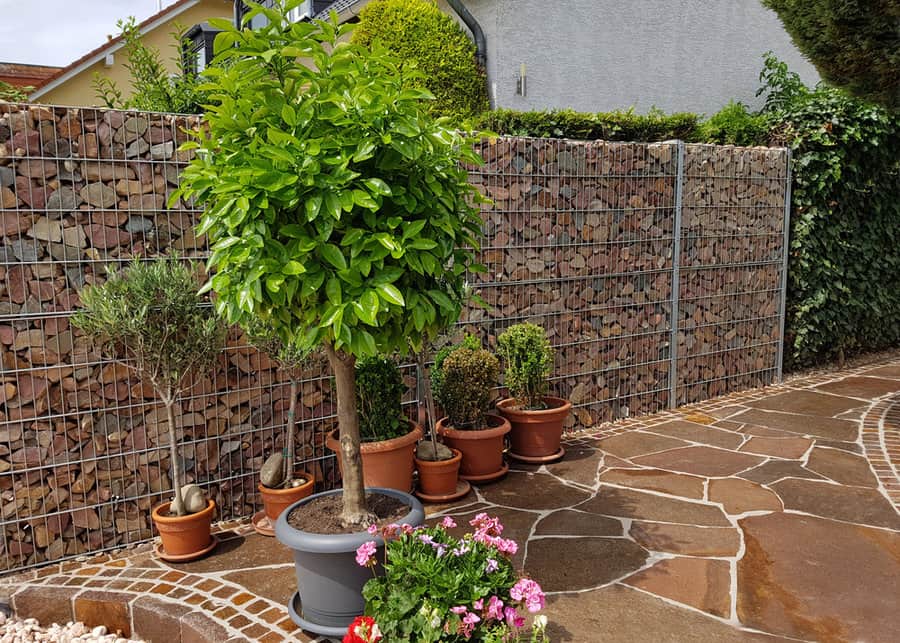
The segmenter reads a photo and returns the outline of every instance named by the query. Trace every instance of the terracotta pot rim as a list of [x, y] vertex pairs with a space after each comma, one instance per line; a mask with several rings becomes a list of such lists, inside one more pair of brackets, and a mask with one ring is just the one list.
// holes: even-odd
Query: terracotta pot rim
[[481, 440], [504, 435], [511, 430], [511, 426], [508, 420], [500, 415], [490, 414], [486, 414], [486, 418], [494, 418], [499, 421], [498, 426], [479, 429], [468, 429], [464, 430], [452, 428], [445, 425], [446, 416], [438, 421], [436, 428], [439, 434], [444, 434], [454, 439], [471, 440]]
[[301, 477], [305, 477], [308, 481], [300, 486], [288, 488], [272, 488], [264, 486], [262, 483], [258, 483], [258, 489], [261, 493], [273, 496], [285, 496], [297, 493], [315, 484], [316, 480], [314, 475], [309, 473], [305, 470], [296, 470], [293, 474], [293, 478]]
[[511, 415], [530, 416], [553, 416], [557, 414], [567, 413], [572, 407], [572, 403], [566, 399], [553, 396], [544, 396], [543, 399], [549, 404], [555, 404], [551, 408], [531, 410], [510, 408], [517, 401], [513, 398], [506, 398], [497, 402], [496, 407], [502, 413]]
[[423, 466], [426, 468], [450, 465], [454, 464], [462, 459], [462, 452], [459, 450], [448, 446], [454, 455], [451, 459], [436, 461], [424, 460], [414, 457], [414, 460], [417, 468]]
[[210, 519], [215, 509], [216, 505], [212, 499], [207, 499], [207, 507], [201, 511], [181, 516], [172, 516], [164, 515], [163, 511], [168, 509], [171, 504], [171, 501], [164, 502], [156, 506], [152, 511], [152, 518], [154, 522], [165, 525], [176, 524], [192, 521], [200, 522], [204, 519]]
[[[410, 432], [402, 436], [386, 440], [360, 443], [360, 450], [362, 454], [397, 450], [411, 445], [418, 441], [424, 434], [422, 427], [411, 420], [407, 420], [412, 428]], [[338, 428], [329, 433], [326, 438], [326, 445], [331, 450], [335, 452], [339, 452], [339, 433], [340, 429]]]

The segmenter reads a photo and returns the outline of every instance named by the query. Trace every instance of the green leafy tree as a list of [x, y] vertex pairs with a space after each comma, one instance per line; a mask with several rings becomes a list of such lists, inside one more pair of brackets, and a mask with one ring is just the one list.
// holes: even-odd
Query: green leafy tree
[[35, 89], [31, 86], [23, 87], [18, 87], [4, 81], [0, 81], [0, 101], [15, 102], [24, 102], [28, 100], [29, 93]]
[[270, 9], [251, 2], [246, 20], [264, 13], [269, 24], [256, 30], [239, 30], [223, 19], [210, 21], [222, 31], [216, 38], [217, 65], [204, 71], [212, 105], [206, 115], [209, 128], [186, 146], [198, 150], [173, 198], [193, 198], [206, 209], [197, 232], [210, 236], [209, 267], [214, 273], [206, 287], [215, 290], [217, 310], [233, 323], [259, 316], [289, 344], [305, 349], [322, 346], [334, 371], [344, 480], [342, 520], [349, 525], [369, 521], [363, 489], [359, 421], [355, 400], [355, 364], [357, 357], [422, 350], [426, 342], [458, 319], [465, 293], [465, 273], [478, 246], [481, 220], [472, 203], [482, 198], [469, 184], [463, 165], [481, 162], [471, 144], [430, 116], [423, 102], [431, 94], [415, 87], [422, 81], [382, 48], [369, 49], [340, 39], [352, 29], [332, 21], [290, 23], [284, 13], [299, 3], [291, 0]]
[[110, 269], [106, 283], [86, 286], [79, 295], [83, 307], [72, 317], [72, 323], [98, 344], [105, 357], [119, 361], [152, 386], [167, 412], [171, 473], [175, 495], [170, 511], [176, 515], [185, 515], [180, 477], [177, 461], [177, 444], [174, 406], [181, 394], [191, 386], [189, 374], [211, 367], [224, 341], [224, 325], [203, 306], [203, 297], [198, 293], [199, 285], [194, 267], [172, 256], [158, 260], [144, 261], [136, 259], [121, 271]]
[[124, 101], [122, 92], [114, 81], [98, 73], [94, 74], [92, 85], [96, 95], [107, 107], [178, 113], [199, 113], [206, 98], [199, 88], [200, 81], [194, 72], [192, 56], [185, 51], [183, 40], [184, 30], [178, 27], [171, 35], [178, 53], [174, 60], [178, 71], [174, 75], [169, 72], [158, 50], [145, 44], [135, 19], [132, 15], [126, 20], [118, 20], [117, 25], [121, 32], [128, 61], [124, 66], [131, 75], [132, 97]]
[[440, 10], [433, 0], [373, 0], [361, 11], [359, 24], [353, 34], [353, 42], [368, 47], [378, 44], [385, 47], [406, 63], [414, 63], [423, 74], [423, 84], [436, 96], [429, 109], [433, 115], [464, 119], [478, 115], [489, 108], [485, 71], [480, 69], [475, 60], [475, 46], [456, 21], [449, 15]]
[[763, 0], [763, 4], [777, 13], [795, 44], [811, 61], [825, 80], [857, 97], [870, 100], [895, 109], [900, 108], [900, 0]]

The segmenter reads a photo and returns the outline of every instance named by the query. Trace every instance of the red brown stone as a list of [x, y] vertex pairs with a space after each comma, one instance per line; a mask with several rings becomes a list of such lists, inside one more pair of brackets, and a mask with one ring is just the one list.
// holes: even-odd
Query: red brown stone
[[677, 557], [662, 561], [625, 579], [623, 583], [727, 619], [730, 615], [730, 592], [731, 586], [730, 565], [727, 561]]
[[117, 228], [96, 224], [92, 224], [85, 226], [88, 239], [93, 247], [103, 249], [107, 249], [123, 245], [129, 242], [131, 238], [130, 234]]
[[728, 514], [734, 515], [752, 511], [782, 511], [782, 504], [777, 495], [771, 491], [749, 481], [738, 478], [710, 479], [708, 492], [710, 501], [721, 503]]
[[661, 453], [634, 458], [634, 462], [646, 466], [704, 476], [716, 477], [732, 475], [761, 463], [763, 458], [711, 447], [699, 446], [692, 446]]
[[700, 499], [704, 498], [704, 482], [703, 478], [672, 473], [654, 469], [609, 469], [598, 476], [601, 482], [629, 487], [659, 491], [663, 493], [689, 498]]
[[785, 459], [800, 459], [814, 443], [811, 439], [797, 437], [787, 438], [761, 437], [757, 436], [752, 438], [740, 448], [740, 452], [745, 452], [763, 455], [767, 455]]
[[716, 528], [638, 521], [634, 521], [629, 533], [637, 542], [649, 550], [667, 552], [691, 556], [730, 557], [736, 555], [740, 547], [740, 538], [738, 532], [732, 527]]
[[129, 602], [132, 598], [131, 594], [114, 592], [93, 590], [86, 590], [77, 596], [73, 603], [75, 620], [81, 621], [91, 628], [102, 625], [112, 632], [117, 632], [122, 636], [131, 637], [131, 614]]

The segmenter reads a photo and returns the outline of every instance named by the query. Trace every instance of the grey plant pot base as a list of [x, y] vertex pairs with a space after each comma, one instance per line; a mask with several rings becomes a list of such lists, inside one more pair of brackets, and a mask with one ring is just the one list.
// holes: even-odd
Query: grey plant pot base
[[[298, 591], [292, 598], [287, 607], [293, 621], [304, 630], [326, 636], [343, 636], [354, 618], [364, 613], [365, 603], [361, 593], [363, 585], [373, 576], [371, 569], [359, 566], [355, 560], [355, 552], [362, 543], [374, 540], [378, 547], [377, 560], [382, 560], [384, 543], [380, 536], [373, 536], [364, 531], [351, 534], [316, 534], [295, 529], [287, 523], [287, 517], [294, 509], [321, 497], [343, 493], [340, 489], [309, 496], [290, 506], [282, 512], [275, 524], [275, 537], [293, 551]], [[410, 513], [398, 522], [417, 526], [424, 523], [424, 510], [421, 503], [411, 495], [394, 489], [378, 488], [366, 488], [367, 493], [378, 493], [399, 499], [411, 507]], [[381, 573], [380, 562], [375, 571]]]

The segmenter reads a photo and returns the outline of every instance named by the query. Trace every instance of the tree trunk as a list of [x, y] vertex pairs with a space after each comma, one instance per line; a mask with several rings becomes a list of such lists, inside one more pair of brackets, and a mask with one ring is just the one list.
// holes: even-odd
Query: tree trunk
[[360, 443], [359, 419], [356, 404], [355, 373], [355, 357], [342, 351], [336, 351], [332, 345], [326, 344], [325, 349], [335, 377], [338, 417], [342, 464], [343, 484], [343, 507], [341, 519], [345, 526], [356, 525], [364, 527], [373, 519], [366, 506]]
[[174, 411], [174, 400], [171, 395], [167, 395], [163, 400], [166, 408], [168, 424], [170, 455], [170, 465], [174, 490], [174, 498], [170, 507], [170, 513], [178, 516], [182, 516], [186, 514], [183, 501], [181, 479], [178, 464], [178, 456], [176, 430]]
[[283, 457], [284, 455], [283, 488], [290, 488], [293, 480], [294, 468], [294, 433], [297, 401], [299, 385], [296, 378], [296, 374], [292, 372], [291, 376], [289, 408], [287, 414], [287, 422]]

